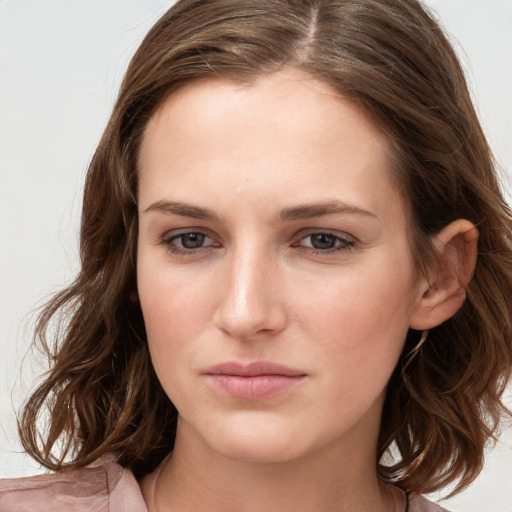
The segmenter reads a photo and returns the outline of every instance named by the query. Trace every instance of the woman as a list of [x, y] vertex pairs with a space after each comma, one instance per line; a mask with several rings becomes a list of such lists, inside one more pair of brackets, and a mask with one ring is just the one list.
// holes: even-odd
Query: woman
[[[456, 56], [435, 21], [414, 1], [213, 2], [180, 1], [154, 26], [131, 62], [112, 116], [89, 170], [84, 197], [81, 242], [82, 269], [75, 283], [49, 303], [37, 328], [42, 339], [51, 318], [65, 311], [67, 318], [51, 373], [27, 404], [19, 427], [26, 450], [44, 464], [58, 474], [5, 483], [0, 493], [1, 510], [47, 506], [47, 500], [80, 510], [284, 510], [439, 511], [419, 495], [458, 481], [456, 491], [468, 485], [481, 469], [484, 442], [493, 434], [504, 408], [499, 400], [511, 368], [510, 307], [511, 290], [510, 212], [501, 197], [491, 156], [472, 106]], [[35, 421], [47, 403], [52, 413], [49, 428], [40, 445]], [[382, 460], [390, 448], [399, 456]]]

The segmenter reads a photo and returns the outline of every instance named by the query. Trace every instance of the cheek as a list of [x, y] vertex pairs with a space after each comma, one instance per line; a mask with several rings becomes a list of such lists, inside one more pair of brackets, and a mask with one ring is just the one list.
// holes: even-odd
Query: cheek
[[155, 369], [159, 374], [159, 368], [163, 370], [172, 366], [182, 368], [193, 360], [194, 353], [200, 352], [201, 348], [197, 341], [208, 337], [199, 336], [210, 325], [214, 307], [214, 299], [211, 292], [212, 288], [204, 279], [199, 280], [189, 275], [177, 272], [171, 272], [168, 267], [157, 262], [148, 263], [140, 257], [138, 276], [138, 290], [150, 351]]
[[158, 379], [170, 400], [177, 406], [176, 399], [184, 392], [183, 385], [187, 382], [183, 373], [185, 368], [190, 367], [190, 347], [186, 340], [192, 336], [193, 324], [190, 320], [190, 312], [186, 310], [187, 302], [180, 299], [183, 294], [172, 293], [172, 288], [159, 281], [150, 286], [145, 282], [139, 291], [140, 301], [143, 314], [151, 360]]
[[413, 269], [409, 259], [398, 264], [387, 265], [387, 271], [382, 270], [382, 265], [366, 266], [343, 273], [323, 286], [312, 285], [301, 291], [297, 291], [291, 296], [307, 298], [301, 304], [297, 304], [297, 318], [301, 319], [301, 330], [308, 332], [308, 338], [315, 340], [314, 350], [328, 355], [328, 359], [323, 358], [324, 364], [331, 365], [341, 370], [335, 373], [342, 379], [356, 383], [374, 380], [379, 381], [380, 385], [385, 385], [395, 366], [401, 352], [409, 326], [409, 320], [413, 306]]
[[353, 342], [358, 344], [364, 341], [363, 332], [381, 330], [383, 334], [407, 324], [413, 305], [412, 272], [393, 272], [389, 270], [385, 273], [365, 268], [361, 268], [341, 273], [323, 284], [312, 283], [301, 290], [299, 285], [292, 296], [305, 299], [299, 307], [301, 311], [298, 317], [304, 319], [304, 323], [313, 325], [321, 329], [336, 329], [345, 341], [350, 342], [343, 334], [349, 332], [357, 336], [358, 340]]

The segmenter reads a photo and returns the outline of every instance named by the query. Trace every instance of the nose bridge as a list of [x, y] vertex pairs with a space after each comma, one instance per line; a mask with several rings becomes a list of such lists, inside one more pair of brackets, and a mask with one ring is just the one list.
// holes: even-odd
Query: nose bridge
[[240, 242], [234, 247], [226, 264], [224, 280], [217, 318], [219, 327], [233, 336], [240, 339], [248, 339], [258, 333], [265, 332], [277, 332], [283, 328], [285, 323], [285, 314], [278, 290], [279, 274], [279, 265], [271, 250], [267, 249], [261, 244], [253, 242]]

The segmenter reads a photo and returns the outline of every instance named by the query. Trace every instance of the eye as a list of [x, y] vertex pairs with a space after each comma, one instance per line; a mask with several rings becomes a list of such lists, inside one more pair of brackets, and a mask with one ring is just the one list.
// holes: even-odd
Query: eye
[[348, 235], [344, 237], [328, 232], [314, 232], [300, 239], [300, 241], [294, 245], [306, 248], [313, 249], [315, 253], [329, 253], [350, 249], [354, 244], [354, 240], [348, 237]]
[[167, 246], [168, 250], [175, 253], [184, 254], [190, 253], [202, 249], [210, 247], [214, 247], [219, 245], [209, 236], [203, 232], [195, 231], [189, 231], [176, 234], [170, 233], [163, 238], [163, 244]]

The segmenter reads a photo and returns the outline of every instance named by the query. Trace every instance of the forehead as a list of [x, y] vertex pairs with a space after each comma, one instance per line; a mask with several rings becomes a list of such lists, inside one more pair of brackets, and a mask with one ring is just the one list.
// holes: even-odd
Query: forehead
[[[279, 129], [283, 138], [287, 133], [295, 137], [301, 129], [303, 135], [313, 137], [320, 134], [327, 126], [335, 135], [339, 128], [350, 125], [351, 129], [358, 127], [368, 133], [367, 144], [375, 142], [381, 145], [381, 150], [387, 154], [389, 147], [387, 137], [362, 109], [349, 100], [328, 83], [298, 69], [289, 68], [282, 71], [257, 77], [247, 84], [220, 78], [210, 78], [195, 81], [180, 88], [169, 95], [152, 116], [145, 129], [141, 153], [144, 158], [159, 139], [157, 133], [167, 129], [167, 136], [185, 136], [187, 141], [202, 146], [215, 136], [224, 138], [232, 134], [241, 133], [243, 127], [257, 129], [258, 117], [265, 116], [269, 134], [274, 129]], [[235, 122], [228, 126], [222, 123], [228, 113]], [[325, 145], [329, 142], [325, 137], [316, 141]], [[253, 132], [264, 139], [265, 132]], [[217, 130], [210, 130], [215, 125]], [[203, 136], [206, 130], [208, 137]]]
[[[362, 110], [326, 83], [298, 70], [291, 69], [261, 77], [248, 85], [220, 79], [209, 79], [189, 84], [171, 94], [151, 118], [146, 128], [139, 159], [140, 191], [154, 195], [168, 187], [169, 193], [182, 194], [181, 189], [193, 186], [198, 193], [205, 187], [213, 187], [234, 193], [242, 193], [250, 189], [266, 194], [267, 199], [281, 200], [283, 195], [307, 201], [308, 195], [329, 196], [336, 188], [343, 195], [357, 195], [355, 184], [378, 177], [387, 187], [391, 186], [387, 138]], [[367, 201], [380, 202], [378, 194], [372, 199], [368, 193]]]

